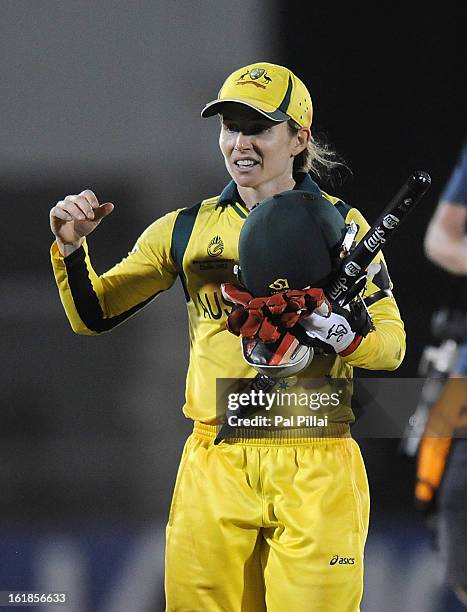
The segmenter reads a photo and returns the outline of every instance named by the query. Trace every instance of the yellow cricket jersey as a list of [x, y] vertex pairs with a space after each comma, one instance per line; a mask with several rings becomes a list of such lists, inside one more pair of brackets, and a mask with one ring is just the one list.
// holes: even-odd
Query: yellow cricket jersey
[[[122, 261], [100, 276], [93, 271], [86, 243], [66, 258], [62, 257], [55, 242], [51, 248], [51, 260], [62, 303], [72, 328], [76, 333], [94, 335], [111, 329], [133, 315], [150, 302], [161, 292], [170, 288], [179, 276], [187, 299], [190, 341], [190, 357], [186, 387], [186, 400], [183, 411], [188, 418], [210, 424], [215, 423], [216, 403], [216, 378], [252, 378], [257, 372], [243, 361], [240, 341], [226, 329], [226, 319], [231, 307], [223, 300], [220, 288], [221, 283], [235, 281], [233, 267], [238, 261], [238, 236], [248, 212], [240, 203], [235, 183], [231, 181], [219, 196], [207, 199], [191, 207], [170, 212], [150, 225], [139, 237], [134, 248]], [[391, 292], [392, 286], [382, 257], [380, 253], [374, 260], [383, 264], [379, 272], [368, 282], [364, 297], [376, 327], [350, 356], [316, 355], [308, 369], [301, 376], [309, 378], [327, 376], [351, 379], [353, 366], [374, 370], [393, 370], [399, 366], [405, 354], [405, 334], [398, 308]], [[357, 241], [367, 232], [369, 225], [358, 210], [323, 192], [307, 173], [296, 176], [298, 189], [320, 194], [337, 207], [347, 223], [354, 221], [359, 227]], [[351, 422], [353, 418], [350, 406], [341, 406], [332, 421]]]

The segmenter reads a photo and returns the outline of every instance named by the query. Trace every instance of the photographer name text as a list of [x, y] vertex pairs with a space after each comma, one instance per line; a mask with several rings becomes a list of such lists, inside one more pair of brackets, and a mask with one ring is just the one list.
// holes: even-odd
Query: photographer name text
[[279, 415], [272, 417], [267, 417], [263, 415], [258, 415], [250, 417], [240, 417], [236, 415], [230, 415], [227, 420], [229, 425], [233, 427], [319, 427], [327, 427], [328, 423], [328, 416], [319, 417], [316, 415], [293, 415], [286, 417]]

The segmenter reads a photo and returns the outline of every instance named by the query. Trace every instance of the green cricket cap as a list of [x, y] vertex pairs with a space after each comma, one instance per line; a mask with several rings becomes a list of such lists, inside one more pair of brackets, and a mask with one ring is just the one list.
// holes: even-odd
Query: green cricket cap
[[345, 222], [342, 216], [329, 201], [320, 195], [298, 190], [292, 190], [277, 194], [260, 202], [250, 213], [241, 230], [239, 240], [239, 259], [241, 282], [254, 296], [261, 297], [271, 295], [280, 291], [310, 287], [323, 287], [337, 270], [340, 262], [339, 254], [346, 230]]

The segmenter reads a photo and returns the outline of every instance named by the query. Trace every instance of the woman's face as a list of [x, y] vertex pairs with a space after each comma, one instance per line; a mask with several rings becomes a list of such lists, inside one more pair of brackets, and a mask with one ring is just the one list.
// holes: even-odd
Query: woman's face
[[293, 158], [306, 147], [307, 138], [302, 134], [308, 130], [300, 130], [297, 135], [292, 135], [286, 122], [276, 123], [250, 108], [240, 104], [225, 104], [222, 115], [222, 123], [219, 141], [220, 148], [223, 154], [228, 172], [239, 187], [251, 188], [262, 192], [269, 185], [274, 186], [292, 178]]

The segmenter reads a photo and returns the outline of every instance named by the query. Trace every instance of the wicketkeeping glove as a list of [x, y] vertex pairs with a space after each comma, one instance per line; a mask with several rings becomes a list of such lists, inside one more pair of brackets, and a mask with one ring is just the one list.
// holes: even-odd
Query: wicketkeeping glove
[[242, 286], [232, 283], [225, 283], [221, 285], [222, 294], [225, 300], [233, 304], [233, 309], [227, 320], [227, 327], [230, 332], [244, 338], [259, 338], [262, 342], [269, 343], [276, 342], [286, 330], [291, 329], [298, 321], [314, 312], [329, 313], [331, 309], [322, 289], [291, 290], [266, 297], [254, 297]]
[[309, 316], [300, 320], [299, 324], [306, 330], [306, 334], [312, 341], [313, 346], [323, 348], [325, 352], [337, 353], [342, 356], [346, 356], [352, 353], [360, 344], [363, 338], [374, 328], [368, 310], [361, 299], [357, 299], [345, 308], [332, 304], [332, 312], [327, 316], [323, 316], [315, 311]]

